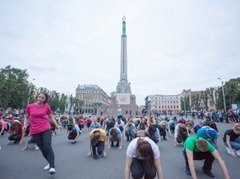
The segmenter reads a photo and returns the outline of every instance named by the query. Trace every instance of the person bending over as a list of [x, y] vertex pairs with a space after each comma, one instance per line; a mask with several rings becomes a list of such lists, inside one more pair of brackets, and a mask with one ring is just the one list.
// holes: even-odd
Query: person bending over
[[125, 179], [130, 179], [130, 174], [131, 172], [132, 178], [137, 179], [141, 178], [144, 176], [148, 179], [154, 179], [157, 173], [158, 179], [162, 179], [163, 175], [160, 158], [160, 152], [158, 147], [156, 143], [149, 138], [147, 137], [137, 137], [131, 141], [127, 149], [126, 155], [125, 172]]
[[[118, 127], [115, 127], [111, 128], [109, 132], [108, 143], [108, 148], [114, 147], [118, 147], [120, 150], [122, 147], [122, 135], [121, 131]], [[116, 145], [113, 144], [116, 143]], [[111, 142], [111, 146], [110, 144]]]
[[89, 151], [88, 156], [94, 155], [93, 156], [94, 159], [98, 159], [98, 155], [103, 155], [101, 156], [106, 157], [106, 147], [105, 142], [106, 138], [106, 134], [105, 130], [104, 130], [100, 128], [96, 129], [94, 129], [90, 132], [89, 136], [90, 136], [89, 144], [90, 148], [89, 146]]
[[212, 165], [215, 158], [217, 160], [224, 175], [225, 179], [229, 179], [230, 178], [225, 164], [215, 147], [206, 140], [201, 138], [199, 138], [196, 136], [190, 136], [185, 140], [183, 150], [183, 155], [185, 160], [186, 168], [186, 174], [188, 175], [192, 175], [192, 178], [196, 179], [197, 177], [195, 169], [194, 160], [205, 160], [202, 169], [203, 172], [210, 177], [214, 177], [214, 175], [211, 171], [212, 167]]

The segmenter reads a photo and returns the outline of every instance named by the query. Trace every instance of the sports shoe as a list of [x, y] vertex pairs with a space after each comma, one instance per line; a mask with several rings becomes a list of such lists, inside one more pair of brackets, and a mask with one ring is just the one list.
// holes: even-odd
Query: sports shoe
[[236, 155], [239, 156], [240, 156], [240, 149], [238, 150], [236, 150]]
[[49, 163], [48, 166], [47, 164], [44, 168], [44, 170], [48, 170], [50, 167]]
[[56, 170], [55, 172], [55, 168], [50, 168], [49, 173], [51, 175], [55, 174]]
[[191, 176], [191, 173], [189, 169], [187, 167], [185, 171], [186, 173], [186, 174]]
[[35, 146], [35, 150], [39, 150], [39, 147], [37, 146]]
[[93, 159], [96, 159], [94, 160], [98, 159], [98, 156], [97, 155], [93, 155]]
[[215, 177], [213, 173], [211, 171], [207, 171], [203, 169], [202, 170], [203, 172], [210, 177], [214, 178]]
[[233, 155], [232, 154], [231, 150], [227, 147], [226, 146], [227, 150], [227, 152], [229, 155]]

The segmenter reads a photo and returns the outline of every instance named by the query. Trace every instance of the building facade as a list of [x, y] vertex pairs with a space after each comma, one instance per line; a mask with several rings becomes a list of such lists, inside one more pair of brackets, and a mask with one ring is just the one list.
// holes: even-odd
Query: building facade
[[107, 110], [111, 102], [111, 100], [110, 98], [105, 91], [101, 89], [98, 85], [94, 85], [90, 84], [91, 85], [78, 85], [78, 87], [76, 89], [76, 98], [82, 101], [83, 101], [83, 103], [80, 110], [83, 114], [92, 115], [107, 115]]
[[167, 114], [176, 114], [180, 112], [181, 110], [181, 95], [161, 95], [157, 94], [155, 95], [150, 95], [145, 98], [146, 113], [149, 115]]

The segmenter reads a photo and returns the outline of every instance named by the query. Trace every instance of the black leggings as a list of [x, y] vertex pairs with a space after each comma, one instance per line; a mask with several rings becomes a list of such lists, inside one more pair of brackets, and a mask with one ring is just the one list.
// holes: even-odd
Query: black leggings
[[47, 130], [37, 134], [33, 134], [33, 137], [36, 142], [37, 145], [41, 151], [44, 157], [48, 162], [50, 166], [50, 168], [55, 168], [54, 163], [54, 152], [53, 152], [51, 144], [52, 140], [52, 132], [51, 130]]
[[21, 134], [13, 134], [11, 135], [7, 138], [11, 141], [14, 141], [14, 143], [19, 143], [21, 139]]
[[[204, 169], [206, 171], [211, 171], [212, 167], [212, 164], [215, 158], [213, 156], [210, 152], [193, 152], [193, 160], [205, 160], [204, 163], [203, 167], [201, 168]], [[188, 160], [187, 156], [186, 151], [183, 151], [183, 155], [185, 159], [186, 169], [190, 169], [189, 167]]]

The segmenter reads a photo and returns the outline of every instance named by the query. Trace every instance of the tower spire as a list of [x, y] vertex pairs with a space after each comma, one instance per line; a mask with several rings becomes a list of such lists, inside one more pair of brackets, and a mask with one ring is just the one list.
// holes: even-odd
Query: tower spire
[[118, 84], [117, 89], [117, 93], [126, 93], [131, 94], [131, 90], [130, 83], [128, 83], [127, 70], [127, 43], [126, 26], [126, 18], [124, 15], [122, 18], [122, 27], [121, 44], [121, 57], [120, 74], [120, 82]]
[[122, 18], [122, 36], [126, 36], [126, 17], [124, 15]]

